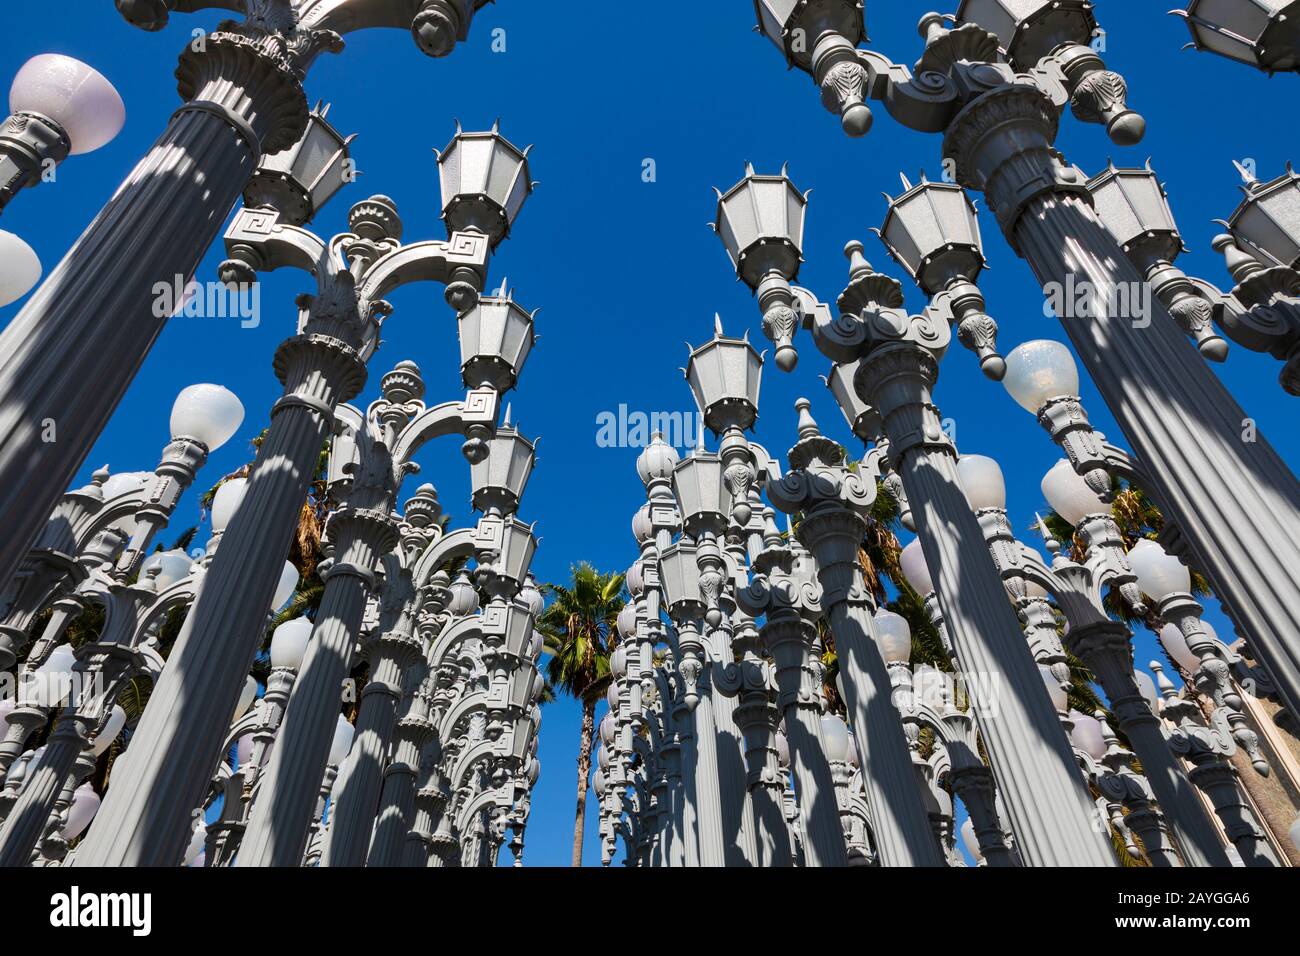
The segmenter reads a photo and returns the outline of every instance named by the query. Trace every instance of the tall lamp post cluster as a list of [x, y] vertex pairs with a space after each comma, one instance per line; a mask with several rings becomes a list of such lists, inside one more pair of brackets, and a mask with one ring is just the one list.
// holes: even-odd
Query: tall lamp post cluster
[[[302, 84], [317, 55], [342, 51], [344, 33], [368, 27], [408, 27], [425, 54], [445, 57], [467, 34], [480, 0], [276, 0], [193, 40], [177, 71], [184, 103], [150, 153], [4, 332], [5, 451], [18, 491], [0, 503], [13, 522], [1, 566], [0, 667], [17, 670], [20, 695], [0, 712], [0, 865], [493, 865], [507, 844], [520, 864], [537, 763], [540, 635], [532, 628], [544, 601], [529, 572], [538, 539], [517, 513], [536, 455], [502, 399], [516, 384], [535, 340], [534, 319], [506, 287], [486, 293], [490, 263], [532, 190], [528, 156], [499, 133], [459, 130], [438, 157], [447, 239], [403, 242], [403, 224], [392, 199], [377, 194], [350, 207], [346, 231], [323, 239], [307, 226], [352, 177], [349, 144], [319, 108], [309, 110]], [[158, 281], [187, 283], [240, 193], [244, 203], [226, 230], [219, 283], [238, 290], [279, 268], [305, 270], [316, 290], [297, 299], [296, 325], [271, 364], [284, 387], [247, 475], [222, 481], [212, 503], [212, 537], [197, 556], [151, 548], [208, 455], [240, 429], [245, 409], [224, 387], [202, 384], [182, 391], [171, 416], [172, 439], [154, 473], [95, 473], [92, 484], [59, 497], [58, 489], [81, 464], [168, 317], [152, 306]], [[68, 155], [98, 147], [121, 127], [121, 104], [105, 79], [73, 60], [37, 57], [14, 81], [14, 113], [0, 135], [0, 206]], [[415, 361], [396, 362], [368, 407], [347, 404], [362, 392], [394, 289], [417, 282], [441, 283], [458, 327], [463, 397], [425, 404], [426, 383]], [[400, 505], [403, 485], [427, 442], [456, 435], [470, 468], [475, 524], [448, 530], [433, 484], [423, 484]], [[323, 589], [314, 611], [282, 620], [301, 575], [285, 558], [326, 447]], [[124, 18], [148, 31], [165, 27], [171, 14], [229, 3], [117, 0]], [[5, 273], [18, 298], [37, 278]], [[58, 442], [41, 442], [39, 422], [58, 427]], [[351, 675], [364, 663], [368, 679], [357, 696]], [[111, 746], [112, 774], [96, 773]], [[123, 326], [106, 309], [135, 317]]]
[[[798, 284], [807, 200], [785, 174], [747, 176], [720, 196], [716, 229], [740, 278], [753, 290], [779, 369], [795, 369], [801, 329], [833, 364], [826, 384], [867, 453], [857, 465], [816, 426], [809, 401], [798, 402], [798, 437], [782, 466], [744, 434], [756, 422], [760, 358], [747, 341], [722, 335], [693, 352], [685, 374], [719, 450], [679, 457], [659, 439], [637, 461], [649, 498], [632, 523], [642, 553], [627, 575], [635, 605], [624, 613], [596, 776], [606, 863], [621, 844], [628, 864], [943, 865], [957, 860], [957, 837], [986, 865], [1116, 865], [1115, 841], [1152, 865], [1278, 865], [1295, 852], [1241, 775], [1296, 774], [1289, 745], [1271, 746], [1300, 703], [1300, 630], [1294, 624], [1300, 484], [1265, 440], [1241, 441], [1242, 410], [1204, 362], [1224, 360], [1230, 341], [1293, 361], [1295, 177], [1246, 185], [1246, 199], [1218, 241], [1238, 287], [1226, 293], [1172, 265], [1183, 244], [1153, 171], [1111, 167], [1091, 180], [1053, 148], [1061, 111], [1102, 126], [1121, 147], [1140, 141], [1146, 122], [1126, 105], [1127, 87], [1089, 44], [1098, 27], [1088, 2], [964, 0], [955, 17], [923, 17], [924, 52], [914, 72], [866, 49], [862, 3], [755, 0], [762, 32], [814, 81], [850, 136], [869, 131], [874, 100], [909, 128], [943, 134], [943, 155], [957, 182], [904, 184], [877, 234], [928, 301], [920, 315], [906, 311], [901, 283], [871, 267], [861, 243], [848, 243], [849, 282], [832, 306]], [[952, 333], [1038, 421], [1066, 456], [1043, 480], [1043, 494], [1075, 531], [1072, 554], [1043, 530], [1051, 561], [1017, 541], [1007, 517], [1005, 483], [996, 461], [957, 452], [932, 394]], [[1133, 451], [1112, 445], [1089, 424], [1070, 351], [1055, 341], [1026, 342], [1003, 357], [978, 281], [986, 262], [969, 189], [982, 192], [1011, 246], [1030, 263], [1046, 292], [1083, 286], [1082, 313], [1056, 311]], [[892, 493], [916, 539], [903, 553], [903, 572], [941, 636], [949, 668], [912, 667], [907, 621], [875, 605], [858, 562], [869, 507], [878, 493]], [[1143, 489], [1167, 517], [1160, 538], [1127, 548], [1108, 504], [1124, 486]], [[1185, 689], [1135, 670], [1130, 629], [1113, 610], [1150, 621], [1185, 675]], [[1068, 707], [1069, 651], [1085, 661], [1104, 691], [1115, 724]], [[1187, 564], [1203, 571], [1249, 648], [1223, 643], [1202, 619]], [[822, 657], [824, 634], [834, 639], [847, 726], [826, 710]], [[1148, 315], [1123, 318], [1121, 291], [1150, 287]], [[969, 820], [955, 827], [953, 796], [963, 803]], [[779, 531], [774, 512], [790, 515], [789, 533]]]

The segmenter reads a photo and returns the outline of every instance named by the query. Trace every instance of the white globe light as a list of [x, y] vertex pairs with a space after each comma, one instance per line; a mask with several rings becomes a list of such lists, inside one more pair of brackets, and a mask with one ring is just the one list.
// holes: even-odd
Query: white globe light
[[238, 699], [233, 720], [237, 720], [245, 714], [253, 703], [257, 696], [258, 683], [251, 675], [247, 677]]
[[778, 731], [776, 735], [775, 744], [775, 748], [777, 752], [779, 766], [783, 768], [788, 767], [790, 762], [790, 756], [788, 740], [784, 732]]
[[853, 742], [846, 723], [836, 715], [830, 713], [821, 715], [821, 731], [827, 759], [832, 762], [848, 763], [853, 746]]
[[960, 831], [963, 843], [968, 853], [978, 862], [983, 862], [984, 858], [982, 854], [971, 818], [967, 817], [963, 822], [960, 828]]
[[9, 231], [0, 230], [0, 306], [6, 306], [23, 297], [36, 285], [42, 274], [42, 267], [36, 252], [22, 239]]
[[1139, 586], [1143, 592], [1158, 602], [1169, 595], [1176, 593], [1189, 593], [1191, 589], [1190, 571], [1176, 558], [1166, 553], [1160, 545], [1148, 539], [1140, 539], [1128, 553], [1129, 563], [1138, 579]]
[[610, 761], [609, 752], [602, 743], [597, 749], [596, 754], [596, 760], [598, 765], [601, 770], [608, 770]]
[[187, 387], [180, 392], [173, 406], [170, 421], [170, 430], [173, 438], [187, 437], [200, 441], [211, 453], [224, 445], [235, 433], [243, 422], [244, 410], [238, 398], [226, 388], [212, 384], [195, 384]]
[[1059, 712], [1065, 712], [1068, 706], [1068, 694], [1048, 667], [1040, 664], [1038, 668], [1053, 704], [1054, 708]]
[[147, 481], [153, 477], [153, 472], [124, 472], [116, 474], [112, 474], [104, 483], [101, 490], [105, 500], [107, 501], [126, 493], [133, 492], [143, 487]]
[[1095, 760], [1099, 760], [1106, 754], [1107, 746], [1102, 731], [1100, 723], [1097, 719], [1072, 709], [1068, 714], [1074, 725], [1070, 734], [1071, 743], [1076, 748], [1088, 754]]
[[100, 733], [96, 736], [92, 750], [96, 757], [105, 752], [118, 736], [125, 725], [127, 716], [125, 712], [120, 706], [114, 705], [104, 726]]
[[207, 831], [205, 824], [201, 819], [194, 828], [193, 835], [184, 857], [184, 865], [188, 867], [192, 866], [201, 865], [204, 854]]
[[990, 457], [978, 455], [962, 455], [958, 462], [958, 478], [973, 511], [989, 508], [1005, 509], [1006, 504], [1006, 490], [1002, 470], [996, 461]]
[[112, 140], [122, 128], [125, 120], [125, 108], [120, 96], [109, 81], [90, 66], [70, 57], [57, 54], [41, 54], [27, 61], [15, 77], [10, 90], [9, 111], [37, 113], [49, 118], [63, 128], [71, 143], [71, 153], [75, 155], [95, 150]]
[[53, 648], [43, 662], [31, 672], [20, 676], [18, 703], [22, 705], [50, 708], [66, 702], [72, 691], [72, 673], [76, 663], [76, 656], [70, 645], [65, 643]]
[[1179, 628], [1175, 624], [1165, 624], [1159, 633], [1159, 639], [1161, 644], [1172, 659], [1188, 674], [1194, 674], [1200, 669], [1201, 659], [1192, 652]]
[[910, 660], [912, 647], [910, 626], [905, 618], [883, 607], [876, 611], [874, 618], [876, 640], [885, 663], [902, 663]]
[[151, 555], [142, 562], [140, 570], [140, 580], [145, 580], [153, 568], [158, 567], [159, 571], [155, 579], [155, 587], [157, 591], [162, 591], [186, 577], [192, 569], [193, 561], [186, 552], [177, 550], [158, 552]]
[[617, 730], [613, 712], [607, 712], [600, 723], [599, 730], [601, 740], [608, 745], [612, 745], [615, 739]]
[[240, 736], [236, 742], [236, 765], [238, 769], [242, 769], [246, 767], [251, 759], [253, 750], [254, 742], [253, 736], [250, 732]]
[[272, 600], [271, 611], [275, 612], [283, 608], [294, 594], [300, 579], [298, 568], [291, 562], [286, 561], [277, 584]]
[[247, 478], [234, 478], [223, 483], [218, 489], [214, 496], [211, 509], [212, 532], [223, 533], [245, 497], [247, 490]]
[[919, 539], [915, 539], [902, 549], [900, 556], [901, 569], [904, 577], [912, 588], [923, 597], [934, 591], [934, 586], [922, 549]]
[[1077, 396], [1079, 391], [1079, 378], [1076, 364], [1069, 350], [1061, 343], [1050, 340], [1033, 340], [1016, 347], [1006, 357], [1006, 373], [1003, 379], [1003, 385], [1014, 400], [1032, 414], [1036, 415], [1049, 399], [1061, 396]]
[[338, 719], [329, 754], [329, 764], [337, 767], [346, 757], [351, 748], [355, 731], [354, 726], [341, 715]]
[[1146, 702], [1153, 713], [1159, 713], [1160, 707], [1160, 698], [1153, 680], [1150, 675], [1143, 671], [1134, 670], [1134, 676], [1139, 692]]
[[619, 634], [624, 640], [629, 640], [635, 637], [637, 625], [636, 619], [637, 611], [635, 603], [628, 603], [620, 610], [617, 616], [616, 623]]
[[606, 789], [606, 779], [603, 770], [597, 769], [592, 778], [592, 788], [597, 797], [603, 797]]
[[620, 645], [612, 652], [610, 660], [610, 674], [615, 679], [621, 679], [626, 675], [627, 669], [627, 649], [625, 645]]
[[1076, 472], [1067, 460], [1061, 459], [1049, 470], [1042, 480], [1041, 491], [1053, 509], [1072, 525], [1078, 525], [1087, 514], [1109, 513], [1109, 509]]
[[88, 781], [75, 789], [72, 802], [68, 809], [66, 822], [61, 832], [64, 839], [70, 841], [75, 839], [83, 833], [95, 816], [101, 804], [101, 799]]
[[286, 622], [278, 626], [273, 633], [270, 650], [271, 666], [275, 668], [300, 669], [313, 629], [312, 621], [302, 616]]

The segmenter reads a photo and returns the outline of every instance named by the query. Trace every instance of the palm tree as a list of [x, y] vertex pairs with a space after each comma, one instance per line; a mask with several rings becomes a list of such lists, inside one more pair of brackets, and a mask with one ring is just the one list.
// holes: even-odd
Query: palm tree
[[598, 572], [587, 562], [571, 567], [572, 580], [569, 586], [545, 584], [541, 590], [553, 598], [540, 617], [538, 627], [544, 638], [544, 651], [551, 656], [546, 667], [547, 681], [556, 689], [582, 702], [583, 711], [577, 768], [577, 797], [572, 865], [581, 867], [587, 790], [595, 725], [595, 707], [610, 685], [610, 655], [617, 642], [616, 617], [625, 604], [623, 574]]

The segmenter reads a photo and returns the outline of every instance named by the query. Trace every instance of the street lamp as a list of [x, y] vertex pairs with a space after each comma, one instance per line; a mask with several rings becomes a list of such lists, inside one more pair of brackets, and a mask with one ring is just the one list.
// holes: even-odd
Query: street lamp
[[1033, 415], [1066, 454], [1071, 464], [1094, 493], [1106, 500], [1112, 493], [1112, 483], [1109, 469], [1117, 463], [1112, 452], [1092, 426], [1079, 396], [1079, 376], [1072, 354], [1063, 344], [1050, 340], [1033, 340], [1016, 347], [1007, 357], [1007, 373], [1002, 383], [1014, 400]]
[[[1111, 162], [1103, 172], [1087, 181], [1097, 214], [1136, 268], [1143, 274], [1154, 296], [1167, 306], [1173, 318], [1195, 341], [1202, 356], [1210, 361], [1221, 362], [1227, 357], [1228, 345], [1215, 329], [1213, 322], [1214, 308], [1200, 287], [1172, 263], [1185, 248], [1170, 208], [1166, 191], [1148, 162], [1144, 168], [1118, 168]], [[1149, 321], [1143, 304], [1129, 288], [1127, 303], [1117, 299], [1107, 307], [1113, 318], [1126, 311], [1132, 320]]]
[[961, 186], [949, 183], [933, 183], [923, 178], [915, 187], [903, 176], [904, 194], [888, 199], [889, 205], [885, 220], [877, 233], [893, 259], [899, 263], [931, 300], [930, 308], [955, 324], [960, 342], [978, 356], [984, 375], [999, 381], [1007, 368], [996, 348], [997, 324], [984, 311], [985, 303], [976, 281], [985, 264], [975, 207]]
[[456, 134], [447, 148], [437, 154], [444, 204], [442, 215], [450, 235], [455, 232], [476, 231], [489, 235], [493, 249], [506, 238], [515, 219], [534, 186], [529, 174], [528, 155], [532, 147], [520, 150], [501, 136], [496, 123], [490, 132], [464, 132], [458, 125]]
[[1045, 475], [1040, 485], [1043, 494], [1053, 509], [1070, 524], [1077, 527], [1088, 514], [1109, 514], [1109, 508], [1084, 480], [1074, 471], [1069, 462], [1063, 459], [1057, 462]]
[[209, 454], [224, 445], [238, 429], [244, 419], [244, 409], [236, 396], [224, 387], [210, 384], [200, 384], [187, 387], [180, 392], [173, 405], [170, 422], [170, 428], [173, 440], [189, 438], [205, 445]]
[[[1245, 183], [1242, 187], [1244, 198], [1228, 219], [1227, 225], [1237, 243], [1254, 254], [1266, 264], [1287, 266], [1292, 269], [1300, 268], [1300, 176], [1288, 165], [1286, 171], [1273, 180], [1262, 182], [1243, 171]], [[1300, 4], [1296, 15], [1300, 18]]]
[[42, 54], [29, 59], [17, 73], [10, 88], [9, 105], [11, 114], [0, 131], [0, 211], [22, 189], [50, 179], [52, 170], [68, 156], [94, 151], [113, 139], [125, 123], [125, 108], [120, 96], [109, 81], [87, 64], [61, 54]]
[[776, 345], [775, 362], [784, 371], [792, 371], [799, 359], [792, 340], [797, 320], [795, 294], [790, 284], [797, 280], [802, 257], [802, 241], [807, 196], [794, 187], [783, 168], [779, 176], [760, 175], [747, 163], [744, 178], [724, 194], [717, 190], [718, 206], [714, 229], [722, 241], [738, 277], [756, 293], [763, 316], [763, 334]]
[[349, 146], [356, 134], [344, 137], [327, 120], [330, 107], [318, 105], [308, 116], [305, 132], [291, 148], [264, 157], [243, 191], [244, 205], [250, 208], [264, 207], [276, 209], [284, 221], [296, 226], [305, 225], [356, 174], [349, 170]]
[[304, 617], [298, 617], [279, 625], [272, 634], [270, 650], [270, 661], [273, 669], [286, 669], [296, 671], [300, 669], [312, 631], [312, 622]]
[[1183, 18], [1192, 36], [1192, 46], [1257, 68], [1269, 74], [1300, 69], [1300, 3], [1295, 0], [1190, 0], [1186, 8], [1169, 12]]
[[881, 606], [873, 615], [877, 645], [886, 664], [905, 663], [910, 661], [912, 649], [910, 626], [904, 617]]

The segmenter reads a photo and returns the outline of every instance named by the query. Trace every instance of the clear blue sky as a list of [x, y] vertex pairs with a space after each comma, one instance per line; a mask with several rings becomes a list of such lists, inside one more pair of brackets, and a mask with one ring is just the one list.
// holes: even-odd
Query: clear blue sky
[[[716, 310], [731, 333], [746, 328], [761, 342], [754, 299], [733, 278], [711, 222], [714, 185], [725, 189], [741, 177], [745, 160], [770, 173], [787, 160], [796, 185], [812, 190], [801, 282], [832, 301], [845, 284], [844, 241], [862, 238], [876, 267], [899, 273], [867, 230], [884, 217], [882, 191], [899, 192], [898, 172], [938, 174], [938, 138], [904, 130], [878, 108], [876, 127], [864, 141], [845, 138], [804, 74], [787, 73], [776, 49], [754, 33], [749, 2], [692, 3], [689, 13], [655, 4], [502, 0], [479, 14], [469, 42], [443, 61], [424, 57], [404, 30], [354, 34], [342, 55], [323, 57], [308, 80], [309, 97], [332, 102], [335, 125], [360, 135], [353, 148], [364, 177], [336, 198], [314, 225], [325, 233], [344, 230], [348, 205], [378, 191], [396, 200], [410, 240], [443, 237], [434, 149], [446, 145], [457, 117], [471, 130], [501, 118], [503, 133], [520, 145], [535, 143], [533, 175], [541, 184], [494, 263], [494, 284], [507, 276], [523, 305], [539, 309], [539, 344], [511, 401], [526, 433], [542, 436], [538, 464], [521, 511], [543, 538], [535, 566], [541, 580], [562, 579], [577, 559], [621, 571], [637, 556], [628, 524], [644, 493], [633, 468], [637, 450], [596, 447], [596, 416], [604, 410], [687, 411], [692, 399], [680, 373], [687, 343], [708, 339]], [[1293, 145], [1279, 120], [1294, 113], [1295, 79], [1267, 77], [1214, 57], [1181, 51], [1187, 31], [1158, 4], [1102, 2], [1098, 16], [1110, 32], [1105, 60], [1129, 79], [1132, 105], [1150, 121], [1146, 143], [1126, 151], [1110, 145], [1102, 129], [1065, 118], [1058, 146], [1090, 174], [1115, 161], [1136, 166], [1149, 156], [1169, 189], [1190, 252], [1179, 265], [1219, 284], [1228, 279], [1209, 241], [1239, 199], [1232, 159], [1255, 158], [1261, 179], [1280, 173]], [[1, 44], [5, 77], [38, 52], [62, 52], [88, 61], [115, 82], [127, 105], [127, 125], [112, 145], [66, 162], [56, 183], [29, 191], [10, 204], [0, 225], [27, 238], [50, 270], [164, 127], [178, 103], [172, 71], [190, 29], [214, 26], [224, 14], [177, 15], [161, 35], [130, 28], [108, 2], [53, 5], [39, 0], [8, 0]], [[273, 350], [294, 328], [293, 295], [311, 288], [305, 275], [284, 273], [264, 283], [262, 325], [248, 330], [231, 320], [173, 319], [78, 477], [107, 462], [116, 470], [151, 469], [166, 441], [170, 401], [184, 385], [211, 380], [236, 390], [249, 410], [246, 423], [199, 476], [199, 489], [243, 463], [280, 387], [269, 367]], [[1042, 501], [1038, 481], [1059, 455], [1044, 432], [954, 343], [936, 394], [964, 452], [996, 456], [1006, 471], [1013, 519], [1024, 532]], [[430, 402], [450, 400], [460, 392], [454, 318], [432, 285], [400, 290], [364, 400], [373, 399], [381, 373], [411, 357], [425, 371]], [[528, 836], [527, 863], [566, 864], [571, 844], [579, 708], [565, 700], [545, 709], [540, 752], [543, 767]], [[1044, 318], [1037, 284], [981, 211], [989, 270], [981, 281], [1005, 351], [1032, 337], [1065, 338], [1054, 319]], [[767, 367], [756, 439], [782, 453], [794, 440], [793, 400], [807, 394], [825, 431], [858, 449], [818, 377], [828, 365], [804, 338], [801, 364], [792, 376]], [[1287, 460], [1300, 460], [1293, 401], [1277, 387], [1277, 362], [1235, 346], [1221, 376]], [[873, 43], [896, 60], [911, 64], [922, 50], [914, 25], [932, 6], [920, 1], [869, 5]], [[426, 451], [421, 479], [433, 481], [457, 524], [469, 523], [468, 469], [452, 441]], [[1095, 424], [1119, 443], [1122, 438], [1090, 383], [1083, 396]], [[192, 492], [181, 504], [172, 527], [182, 530], [198, 518]], [[588, 813], [586, 861], [598, 862], [594, 812]], [[213, 278], [222, 255], [219, 241], [200, 269], [199, 279]], [[491, 50], [492, 30], [506, 29], [506, 53]], [[1154, 656], [1150, 635], [1140, 635], [1138, 662]], [[641, 181], [645, 159], [656, 161], [657, 182]], [[1225, 637], [1231, 629], [1214, 608], [1210, 618]], [[923, 297], [908, 286], [909, 306], [920, 309]], [[22, 303], [1, 310], [6, 322]]]

